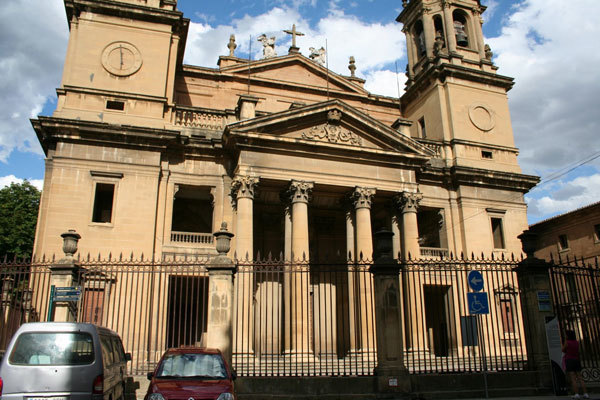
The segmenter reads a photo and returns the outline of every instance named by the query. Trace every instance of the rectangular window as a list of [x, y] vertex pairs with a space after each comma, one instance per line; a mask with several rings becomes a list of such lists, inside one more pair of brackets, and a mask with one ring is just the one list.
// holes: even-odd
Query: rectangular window
[[559, 250], [561, 251], [568, 250], [569, 248], [569, 246], [567, 236], [566, 234], [562, 234], [558, 236], [558, 240]]
[[92, 222], [101, 223], [112, 223], [112, 215], [115, 184], [103, 183], [98, 182], [96, 185]]
[[502, 298], [504, 299], [500, 299], [500, 307], [502, 320], [502, 324], [504, 333], [515, 333], [514, 326], [514, 318], [511, 299]]
[[481, 154], [482, 158], [485, 159], [493, 159], [493, 153], [489, 151], [482, 151]]
[[24, 333], [19, 336], [10, 355], [9, 362], [16, 365], [46, 365], [50, 366], [81, 365], [90, 364], [94, 362], [93, 340], [90, 334], [82, 332], [35, 332], [30, 333]]
[[125, 102], [121, 101], [108, 100], [106, 104], [106, 109], [113, 110], [123, 111], [124, 109], [124, 103]]
[[426, 127], [424, 117], [423, 117], [419, 119], [419, 125], [421, 133], [421, 138], [426, 138]]
[[497, 218], [491, 217], [491, 223], [493, 238], [494, 248], [499, 249], [505, 249], [505, 243], [503, 229], [502, 218]]
[[600, 224], [596, 224], [594, 227], [594, 236], [595, 242], [600, 242]]

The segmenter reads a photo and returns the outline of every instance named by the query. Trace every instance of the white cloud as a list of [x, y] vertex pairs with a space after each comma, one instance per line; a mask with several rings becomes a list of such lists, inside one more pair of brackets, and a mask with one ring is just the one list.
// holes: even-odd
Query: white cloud
[[398, 97], [398, 93], [402, 94], [406, 79], [405, 74], [398, 74], [394, 71], [384, 70], [374, 70], [374, 71], [367, 73], [365, 77], [366, 79], [365, 88], [371, 92], [391, 97]]
[[600, 26], [596, 20], [600, 12], [600, 2], [596, 0], [580, 0], [576, 2], [567, 2], [560, 0], [524, 0], [506, 22], [500, 37], [487, 39], [496, 55], [495, 62], [500, 68], [499, 73], [515, 77], [515, 88], [508, 94], [517, 146], [521, 149], [520, 162], [525, 172], [544, 175], [600, 149], [598, 135], [600, 128], [600, 119], [598, 111], [600, 107], [600, 55], [596, 41], [600, 34]]
[[63, 1], [14, 0], [0, 2], [0, 35], [2, 39], [0, 43], [0, 115], [0, 162], [5, 162], [13, 149], [42, 152], [28, 119], [37, 116], [48, 98], [54, 95], [54, 89], [59, 86], [68, 35], [68, 29], [65, 16]]
[[[3, 188], [10, 185], [12, 183], [16, 183], [18, 184], [23, 183], [24, 179], [20, 178], [15, 177], [17, 176], [11, 175], [6, 176], [0, 177], [0, 188]], [[29, 179], [28, 181], [39, 190], [41, 191], [43, 186], [43, 180], [41, 179]]]
[[557, 190], [552, 192], [552, 196], [544, 196], [538, 199], [529, 199], [528, 206], [529, 213], [534, 217], [545, 217], [570, 211], [591, 204], [600, 200], [600, 173], [589, 176], [579, 177], [571, 181], [558, 182]]

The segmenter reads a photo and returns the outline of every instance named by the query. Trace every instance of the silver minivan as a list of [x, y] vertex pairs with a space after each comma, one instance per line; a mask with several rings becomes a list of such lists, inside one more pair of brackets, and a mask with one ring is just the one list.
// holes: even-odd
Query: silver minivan
[[131, 358], [130, 354], [124, 352], [120, 337], [113, 331], [87, 323], [54, 322], [24, 323], [12, 338], [0, 365], [0, 395], [2, 399], [37, 400], [59, 400], [100, 399], [112, 400], [123, 399], [125, 395], [126, 364]]

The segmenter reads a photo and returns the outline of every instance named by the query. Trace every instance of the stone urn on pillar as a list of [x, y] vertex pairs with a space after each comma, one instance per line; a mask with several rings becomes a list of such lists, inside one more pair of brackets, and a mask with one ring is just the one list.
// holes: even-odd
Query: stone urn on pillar
[[[78, 242], [81, 237], [75, 230], [71, 229], [60, 235], [63, 239], [63, 244], [62, 248], [65, 255], [56, 263], [50, 266], [51, 274], [50, 282], [52, 287], [76, 287], [80, 285], [79, 278], [80, 265], [75, 261], [74, 254], [77, 252]], [[61, 322], [74, 321], [77, 319], [77, 310], [73, 303], [69, 302], [55, 302], [53, 313], [50, 314], [53, 321], [63, 321]]]
[[216, 243], [216, 249], [219, 254], [210, 261], [207, 266], [209, 278], [208, 308], [207, 347], [218, 348], [223, 354], [230, 364], [231, 363], [232, 343], [232, 322], [233, 300], [233, 278], [236, 268], [235, 264], [227, 255], [230, 249], [231, 238], [235, 235], [228, 231], [226, 222], [223, 222], [219, 231], [213, 233]]

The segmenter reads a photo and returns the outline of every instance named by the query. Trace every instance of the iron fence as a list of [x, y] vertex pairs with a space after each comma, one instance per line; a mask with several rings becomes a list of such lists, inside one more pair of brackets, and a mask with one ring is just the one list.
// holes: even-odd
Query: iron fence
[[[372, 375], [376, 366], [377, 352], [373, 283], [369, 262], [301, 263], [266, 260], [259, 262], [238, 262], [235, 276], [232, 333], [232, 363], [240, 376], [347, 376]], [[402, 343], [406, 365], [411, 373], [478, 372], [482, 370], [521, 370], [526, 368], [526, 355], [518, 285], [513, 270], [517, 261], [447, 258], [439, 260], [414, 260], [405, 262], [399, 277], [400, 281], [404, 327]], [[121, 335], [125, 348], [133, 357], [128, 373], [139, 374], [151, 371], [166, 348], [184, 345], [205, 346], [207, 329], [208, 275], [205, 259], [176, 259], [157, 262], [119, 259], [80, 260], [74, 283], [82, 288], [78, 302], [56, 303], [57, 307], [68, 307], [78, 321], [94, 323], [108, 327]], [[4, 349], [15, 330], [24, 322], [53, 320], [50, 304], [52, 261], [25, 263], [0, 263], [1, 297], [0, 343]], [[467, 275], [470, 270], [480, 270], [485, 281], [484, 289], [489, 300], [489, 315], [470, 316], [466, 302]]]
[[559, 264], [551, 268], [550, 272], [553, 295], [554, 308], [559, 320], [562, 333], [566, 330], [574, 330], [580, 345], [580, 356], [582, 364], [582, 375], [585, 381], [600, 381], [600, 269], [598, 265], [598, 259], [595, 259], [595, 264], [587, 263], [581, 260], [567, 258], [564, 262], [559, 257]]
[[[236, 278], [236, 300], [233, 327], [233, 365], [241, 376], [328, 376], [373, 375], [376, 363], [375, 317], [373, 285], [369, 262], [348, 262], [334, 264], [268, 261], [239, 263]], [[475, 372], [484, 370], [522, 370], [526, 368], [526, 351], [517, 279], [513, 269], [517, 264], [516, 260], [473, 259], [469, 260], [448, 258], [439, 260], [414, 260], [406, 262], [399, 279], [403, 294], [404, 347], [405, 363], [411, 373]], [[479, 316], [469, 315], [466, 299], [468, 290], [467, 275], [470, 270], [479, 270], [483, 275], [490, 305], [488, 314]]]

